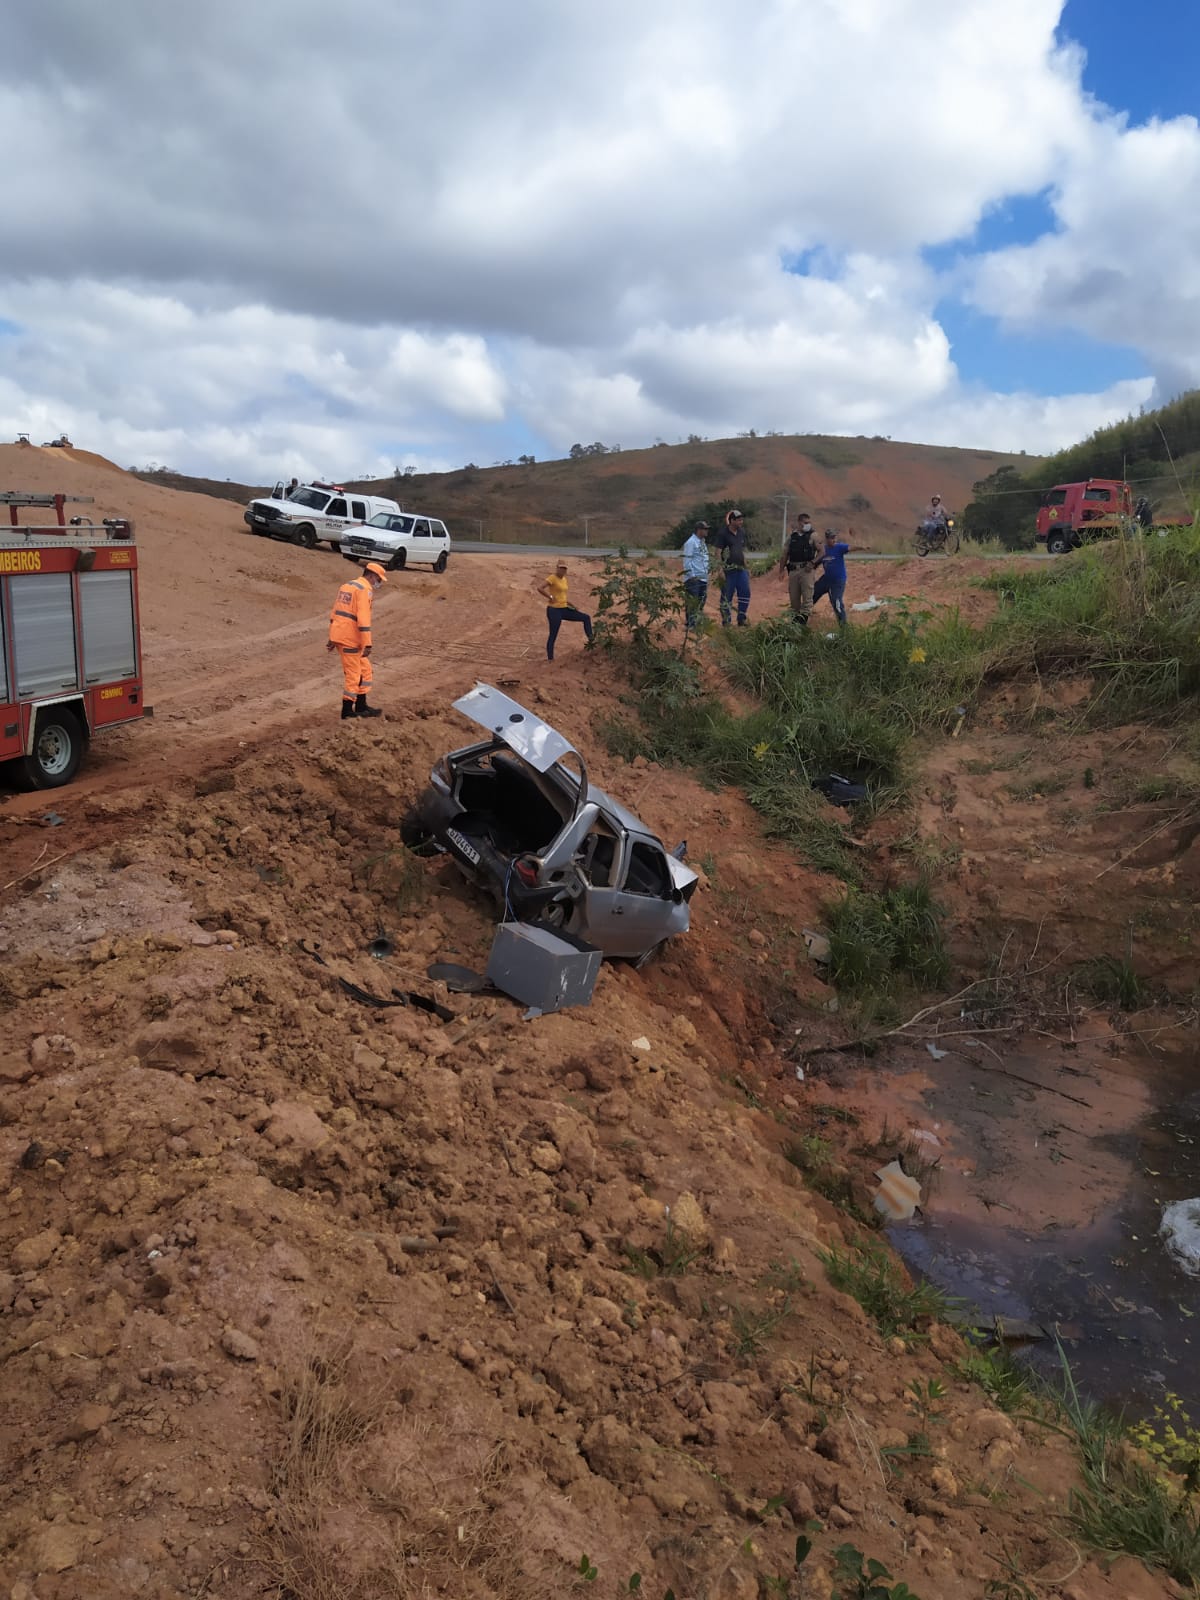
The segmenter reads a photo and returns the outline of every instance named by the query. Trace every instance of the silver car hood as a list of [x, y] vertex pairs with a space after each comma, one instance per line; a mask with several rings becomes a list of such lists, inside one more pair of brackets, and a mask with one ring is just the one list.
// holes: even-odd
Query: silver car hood
[[538, 771], [544, 774], [566, 756], [574, 756], [582, 772], [585, 768], [581, 756], [567, 740], [547, 723], [500, 691], [480, 682], [475, 688], [454, 702], [454, 707], [487, 732], [501, 739], [506, 745]]

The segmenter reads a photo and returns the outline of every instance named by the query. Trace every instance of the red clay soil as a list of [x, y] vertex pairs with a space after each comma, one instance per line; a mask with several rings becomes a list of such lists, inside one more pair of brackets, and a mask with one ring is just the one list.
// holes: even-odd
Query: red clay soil
[[[626, 689], [605, 659], [566, 647], [546, 665], [534, 561], [454, 558], [447, 575], [396, 574], [376, 606], [380, 723], [339, 723], [339, 679], [323, 648], [327, 609], [346, 568], [337, 557], [254, 540], [218, 502], [143, 485], [76, 452], [0, 450], [0, 475], [16, 487], [95, 494], [99, 513], [138, 519], [150, 721], [98, 741], [78, 782], [53, 796], [13, 796], [2, 809], [0, 1124], [0, 1593], [14, 1600], [199, 1600], [550, 1596], [575, 1592], [584, 1552], [600, 1571], [592, 1592], [615, 1595], [636, 1571], [650, 1600], [757, 1600], [761, 1578], [786, 1575], [799, 1530], [823, 1524], [798, 1594], [827, 1597], [833, 1548], [852, 1542], [927, 1600], [983, 1598], [1012, 1559], [1038, 1594], [1070, 1600], [1154, 1600], [1178, 1591], [1126, 1560], [1107, 1575], [1075, 1545], [1063, 1512], [1074, 1472], [1066, 1439], [1000, 1413], [954, 1372], [959, 1336], [934, 1324], [913, 1347], [886, 1341], [853, 1300], [831, 1288], [816, 1252], [861, 1236], [861, 1226], [808, 1189], [781, 1149], [804, 1125], [801, 1088], [780, 1058], [798, 1002], [823, 1003], [801, 943], [831, 887], [763, 838], [748, 808], [677, 773], [603, 756], [590, 726]], [[435, 991], [424, 970], [432, 959], [485, 963], [495, 913], [442, 862], [418, 863], [399, 848], [397, 822], [439, 753], [473, 736], [448, 702], [477, 679], [503, 677], [578, 743], [612, 792], [720, 873], [696, 895], [693, 932], [647, 972], [606, 965], [591, 1007], [527, 1022], [508, 1000]], [[921, 1428], [907, 1386], [936, 1377], [947, 1387], [930, 1455], [896, 1455]], [[395, 988], [439, 994], [454, 1019], [360, 1003], [338, 980], [390, 999]], [[397, 947], [382, 963], [364, 950], [381, 927]]]

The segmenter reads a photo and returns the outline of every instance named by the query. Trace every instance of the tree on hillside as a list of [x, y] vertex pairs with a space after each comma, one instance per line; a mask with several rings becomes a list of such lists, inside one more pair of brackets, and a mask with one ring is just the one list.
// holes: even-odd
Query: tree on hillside
[[593, 456], [601, 456], [610, 453], [610, 447], [601, 442], [597, 441], [589, 445], [585, 445], [578, 443], [572, 445], [568, 453], [570, 459], [580, 459]]
[[1028, 482], [1012, 465], [1004, 465], [988, 477], [973, 484], [973, 498], [964, 509], [961, 518], [961, 530], [966, 537], [982, 540], [997, 539], [1008, 549], [1018, 549], [1031, 545], [1040, 490]]
[[722, 499], [705, 503], [692, 509], [665, 534], [661, 542], [661, 549], [680, 549], [690, 536], [697, 521], [706, 520], [710, 527], [710, 542], [715, 539], [724, 525], [726, 513], [732, 509], [739, 509], [744, 513], [748, 544], [753, 548], [762, 543], [752, 523], [759, 510], [756, 502], [749, 500]]

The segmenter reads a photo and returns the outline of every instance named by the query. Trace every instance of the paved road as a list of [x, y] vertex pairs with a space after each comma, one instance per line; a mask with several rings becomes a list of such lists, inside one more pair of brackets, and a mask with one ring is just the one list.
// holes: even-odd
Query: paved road
[[[590, 546], [547, 546], [483, 542], [463, 540], [452, 543], [455, 556], [471, 554], [499, 554], [571, 558], [585, 557], [600, 558], [620, 554], [618, 547]], [[851, 552], [846, 558], [851, 561], [900, 561], [915, 556], [915, 552]], [[663, 559], [681, 559], [682, 551], [646, 550], [629, 547], [625, 552], [630, 558], [657, 557]], [[984, 554], [983, 559], [1008, 560], [1015, 556], [1049, 559], [1045, 551], [1031, 550], [994, 555]], [[765, 552], [750, 552], [753, 559], [764, 559], [769, 553]]]

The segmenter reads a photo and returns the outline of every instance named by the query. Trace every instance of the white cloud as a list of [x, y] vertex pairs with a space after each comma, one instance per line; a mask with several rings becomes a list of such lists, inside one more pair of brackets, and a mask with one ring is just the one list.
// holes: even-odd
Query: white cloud
[[[734, 9], [711, 0], [617, 0], [590, 10], [547, 0], [445, 0], [437, 13], [384, 0], [238, 0], [188, 8], [131, 0], [98, 13], [91, 0], [47, 0], [10, 20], [0, 78], [0, 138], [23, 157], [7, 165], [0, 315], [22, 326], [0, 395], [0, 429], [42, 417], [125, 459], [153, 456], [220, 476], [490, 457], [497, 437], [639, 441], [752, 426], [904, 434], [962, 426], [955, 442], [1045, 449], [1089, 430], [1125, 404], [1128, 386], [1046, 400], [1031, 391], [999, 396], [963, 382], [937, 313], [939, 295], [956, 294], [1020, 326], [1072, 327], [1138, 351], [1150, 385], [1199, 380], [1200, 132], [1190, 118], [1132, 129], [1081, 93], [1079, 51], [1056, 40], [1061, 0], [762, 0]], [[1059, 231], [1024, 249], [1001, 250], [941, 280], [919, 265], [923, 248], [970, 239], [982, 216], [1010, 196], [1051, 190]]]
[[1092, 124], [1085, 153], [1061, 170], [1051, 201], [1059, 228], [1027, 246], [997, 251], [977, 263], [971, 292], [978, 307], [1017, 326], [1037, 329], [1069, 327], [1106, 342], [1131, 345], [1142, 353], [1167, 394], [1200, 382], [1200, 127], [1192, 116], [1128, 129], [1121, 119], [1101, 117]]

